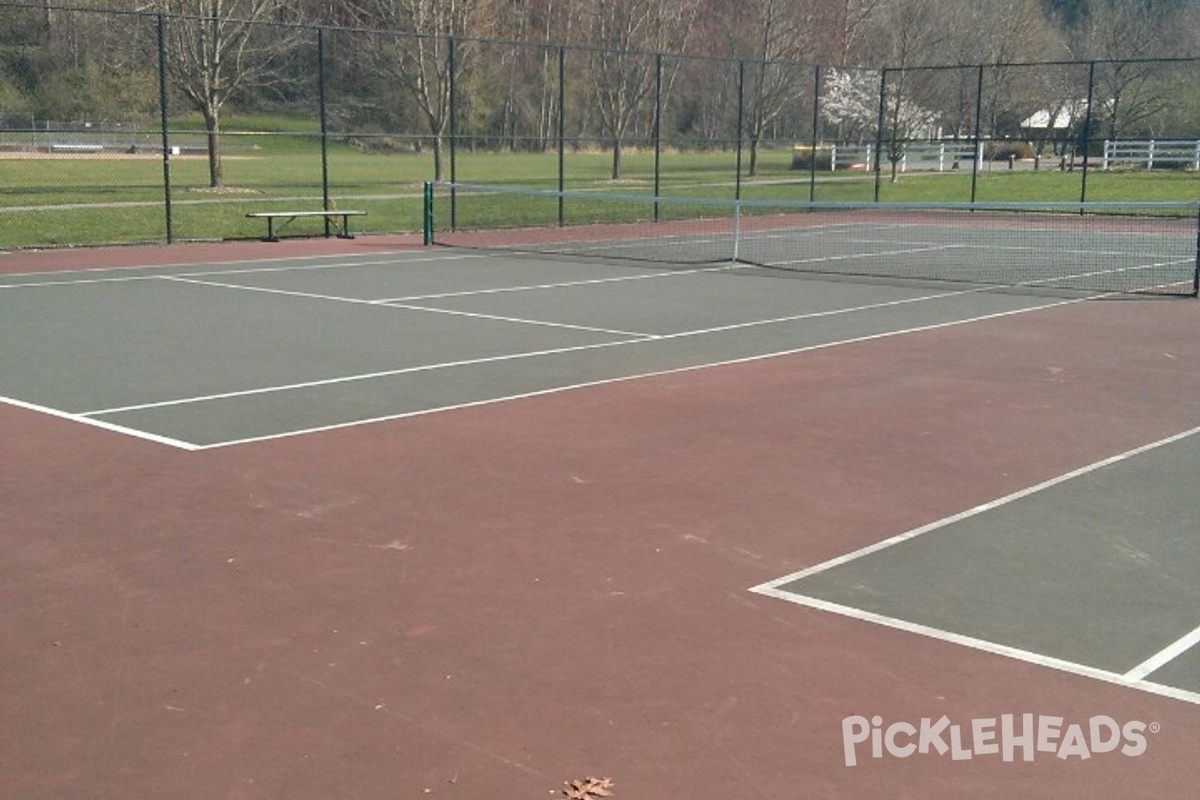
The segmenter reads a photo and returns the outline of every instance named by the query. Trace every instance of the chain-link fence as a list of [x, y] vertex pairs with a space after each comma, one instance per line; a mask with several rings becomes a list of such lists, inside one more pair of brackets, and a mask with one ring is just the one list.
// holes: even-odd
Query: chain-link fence
[[[1161, 179], [1149, 195], [1145, 176], [1184, 176], [1200, 167], [1200, 63], [1183, 59], [874, 69], [731, 59], [293, 24], [283, 17], [261, 22], [0, 3], [0, 178], [0, 247], [256, 237], [265, 233], [251, 211], [365, 210], [360, 232], [420, 231], [422, 182], [430, 179], [655, 196], [777, 200], [1130, 200], [1195, 198], [1194, 185]], [[288, 232], [327, 234], [329, 221], [299, 219]], [[571, 208], [547, 203], [548, 224], [571, 222]]]

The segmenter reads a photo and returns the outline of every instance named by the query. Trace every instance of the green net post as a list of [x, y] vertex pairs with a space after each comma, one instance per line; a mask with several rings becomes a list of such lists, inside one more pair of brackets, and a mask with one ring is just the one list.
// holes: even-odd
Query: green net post
[[1195, 260], [1193, 268], [1192, 283], [1192, 296], [1200, 299], [1200, 209], [1198, 209], [1196, 217], [1197, 221]]
[[432, 182], [425, 182], [423, 185], [423, 245], [428, 246], [433, 245], [433, 186]]

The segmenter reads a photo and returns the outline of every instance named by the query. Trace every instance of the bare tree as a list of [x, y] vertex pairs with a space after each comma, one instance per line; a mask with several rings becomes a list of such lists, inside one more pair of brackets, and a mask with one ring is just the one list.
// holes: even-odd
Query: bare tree
[[756, 175], [759, 146], [768, 126], [798, 104], [804, 91], [808, 88], [807, 70], [798, 63], [810, 54], [816, 25], [816, 11], [812, 3], [792, 0], [756, 0], [740, 11], [751, 19], [745, 31], [753, 60], [748, 66], [749, 80], [744, 89], [745, 125], [750, 144], [748, 174]]
[[845, 66], [857, 55], [862, 42], [863, 31], [872, 16], [887, 0], [816, 0], [819, 18], [824, 41], [834, 43], [834, 52], [824, 51], [815, 55], [822, 58], [831, 58], [840, 66]]
[[595, 82], [596, 110], [612, 148], [612, 180], [620, 179], [622, 144], [645, 100], [653, 92], [657, 66], [651, 51], [684, 50], [692, 31], [698, 6], [689, 0], [592, 0], [586, 22], [590, 25], [590, 37], [596, 48], [590, 51], [590, 64]]
[[1131, 3], [1126, 0], [1093, 0], [1087, 13], [1068, 37], [1072, 51], [1079, 58], [1098, 61], [1092, 115], [1094, 122], [1105, 125], [1108, 138], [1116, 140], [1123, 130], [1164, 111], [1169, 107], [1171, 87], [1163, 87], [1156, 80], [1162, 69], [1161, 65], [1139, 60], [1153, 58], [1185, 49], [1187, 43], [1177, 37], [1185, 29], [1185, 16], [1178, 4], [1162, 2]]
[[471, 35], [478, 20], [487, 19], [489, 10], [484, 0], [359, 0], [353, 4], [353, 13], [362, 25], [379, 29], [370, 38], [367, 57], [373, 67], [381, 74], [400, 83], [413, 97], [430, 135], [433, 149], [435, 179], [440, 180], [444, 177], [444, 142], [448, 134], [451, 117], [452, 87], [469, 68], [473, 54], [469, 49], [450, 55], [459, 37]]
[[1021, 79], [1028, 73], [1014, 64], [1034, 61], [1041, 57], [1062, 58], [1061, 44], [1043, 11], [1040, 0], [994, 0], [986, 3], [960, 4], [947, 21], [948, 49], [957, 64], [986, 64], [983, 74], [982, 97], [976, 97], [976, 70], [965, 71], [962, 77], [971, 85], [960, 94], [969, 99], [969, 109], [972, 116], [978, 102], [985, 131], [993, 135], [997, 132], [1005, 115], [1017, 114], [1016, 105], [1027, 105], [1035, 87], [1031, 81]]
[[159, 0], [156, 8], [169, 14], [166, 39], [167, 70], [173, 83], [202, 116], [206, 127], [210, 186], [215, 188], [223, 186], [221, 147], [221, 112], [228, 100], [238, 92], [249, 88], [269, 86], [282, 80], [281, 66], [302, 33], [298, 28], [276, 28], [269, 33], [267, 22], [277, 19], [288, 7], [282, 0]]
[[913, 135], [924, 133], [931, 125], [931, 115], [924, 106], [909, 97], [921, 88], [920, 82], [930, 80], [932, 72], [910, 72], [909, 68], [937, 62], [944, 53], [947, 31], [944, 21], [958, 4], [957, 0], [890, 0], [872, 19], [876, 45], [884, 63], [888, 65], [884, 120], [888, 158], [891, 163], [891, 181], [897, 181], [899, 163], [903, 156], [905, 141]]
[[147, 21], [134, 15], [113, 15], [89, 10], [87, 2], [67, 7], [49, 5], [0, 8], [0, 51], [6, 55], [0, 62], [0, 108], [7, 110], [26, 109], [41, 117], [57, 120], [93, 121], [106, 120], [130, 121], [156, 111], [155, 63], [142, 45]]

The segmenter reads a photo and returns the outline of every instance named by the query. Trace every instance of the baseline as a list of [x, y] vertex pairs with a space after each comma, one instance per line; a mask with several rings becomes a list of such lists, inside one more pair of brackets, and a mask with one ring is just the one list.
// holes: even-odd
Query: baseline
[[1200, 693], [1145, 679], [1200, 642], [1200, 627], [1194, 629], [1125, 672], [1108, 669], [930, 625], [802, 593], [803, 589], [792, 590], [783, 588], [914, 540], [925, 535], [1001, 508], [1109, 467], [1186, 440], [1200, 433], [1199, 426], [1121, 453], [969, 509], [750, 588], [753, 593], [887, 627], [1049, 668], [1195, 704], [1200, 704]]

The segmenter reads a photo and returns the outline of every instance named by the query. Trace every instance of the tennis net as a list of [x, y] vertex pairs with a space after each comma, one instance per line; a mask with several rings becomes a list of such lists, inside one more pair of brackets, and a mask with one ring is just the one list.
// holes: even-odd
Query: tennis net
[[962, 282], [984, 286], [1037, 287], [1111, 293], [1196, 294], [1200, 275], [1200, 204], [1179, 202], [897, 203], [702, 199], [584, 191], [557, 191], [474, 184], [436, 182], [425, 186], [426, 244], [629, 261], [665, 267], [715, 265], [765, 274], [795, 273]]

